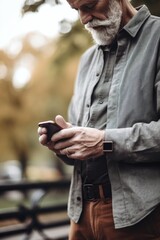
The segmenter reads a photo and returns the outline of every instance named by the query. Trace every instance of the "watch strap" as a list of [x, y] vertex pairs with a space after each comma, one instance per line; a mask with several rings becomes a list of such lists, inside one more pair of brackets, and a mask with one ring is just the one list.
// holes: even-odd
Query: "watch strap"
[[108, 153], [113, 152], [113, 141], [104, 141], [103, 144], [103, 151], [104, 153]]

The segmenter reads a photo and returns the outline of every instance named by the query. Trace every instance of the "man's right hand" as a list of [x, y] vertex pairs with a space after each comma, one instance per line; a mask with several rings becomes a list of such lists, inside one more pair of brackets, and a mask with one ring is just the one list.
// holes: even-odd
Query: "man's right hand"
[[[47, 140], [47, 129], [43, 127], [39, 127], [38, 129], [39, 141], [42, 145], [49, 147], [49, 142]], [[58, 115], [54, 118], [56, 119], [54, 120], [56, 124], [58, 124], [62, 129], [67, 128], [69, 128], [73, 126], [70, 123], [66, 122], [64, 118], [60, 115]], [[52, 149], [53, 151], [55, 150], [53, 149]]]

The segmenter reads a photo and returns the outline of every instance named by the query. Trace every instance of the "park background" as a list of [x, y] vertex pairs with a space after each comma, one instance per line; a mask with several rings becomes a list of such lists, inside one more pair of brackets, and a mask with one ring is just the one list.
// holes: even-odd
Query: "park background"
[[[23, 191], [1, 192], [0, 205], [0, 219], [8, 210], [8, 216], [13, 215], [13, 210], [18, 211], [20, 215], [22, 210], [26, 210], [22, 213], [28, 214], [29, 209], [31, 214], [30, 223], [33, 231], [37, 226], [34, 220], [35, 215], [31, 213], [31, 209], [34, 213], [35, 200], [40, 207], [47, 207], [52, 205], [57, 207], [57, 204], [66, 204], [68, 196], [68, 188], [64, 190], [52, 188], [48, 191], [35, 190], [26, 191], [24, 187], [26, 183], [33, 187], [33, 184], [54, 183], [68, 179], [69, 183], [72, 172], [72, 167], [66, 165], [61, 161], [50, 151], [39, 144], [37, 130], [38, 122], [51, 119], [52, 120], [59, 113], [67, 119], [67, 109], [73, 93], [75, 78], [81, 54], [89, 47], [93, 45], [93, 41], [90, 35], [79, 22], [77, 12], [69, 7], [65, 0], [0, 0], [0, 187], [12, 186], [20, 183]], [[147, 5], [152, 14], [160, 16], [160, 2], [156, 0], [132, 0], [133, 6], [138, 6], [143, 4]], [[0, 221], [0, 234], [4, 231], [8, 232], [9, 227], [21, 225], [24, 220], [10, 219], [10, 216], [7, 221]], [[66, 217], [66, 207], [64, 212], [55, 214], [51, 213], [40, 216], [42, 221], [58, 221], [60, 217], [63, 221]], [[36, 240], [41, 239], [36, 231], [30, 239]], [[30, 238], [14, 237], [10, 240], [29, 239]], [[47, 236], [54, 236], [52, 228], [51, 232], [47, 232]], [[64, 228], [59, 231], [61, 235], [64, 231]], [[27, 226], [28, 219], [23, 224]], [[65, 232], [68, 233], [68, 227]]]
[[[47, 37], [43, 32], [33, 30], [25, 34], [13, 37], [5, 46], [0, 48], [0, 180], [18, 180], [25, 179], [38, 181], [39, 180], [55, 180], [71, 176], [72, 168], [65, 165], [50, 151], [40, 145], [38, 141], [37, 126], [38, 122], [54, 118], [58, 114], [62, 114], [67, 120], [67, 110], [73, 91], [76, 74], [79, 61], [81, 55], [93, 42], [89, 34], [80, 23], [76, 11], [69, 8], [65, 1], [43, 0], [21, 1], [21, 17], [22, 21], [27, 17], [33, 19], [29, 24], [34, 25], [34, 16], [38, 16], [44, 7], [50, 12], [54, 9], [53, 14], [55, 17], [56, 26], [53, 19], [45, 26], [46, 18], [49, 18], [49, 14], [42, 15], [40, 25], [45, 29], [49, 28], [54, 33]], [[138, 0], [131, 1], [135, 7], [146, 3], [152, 14], [156, 15], [160, 15], [160, 2], [156, 0], [148, 0], [144, 1]], [[3, 10], [3, 0], [0, 0], [1, 12], [15, 11], [8, 5], [8, 9]], [[0, 27], [9, 32], [13, 30], [6, 25], [5, 21], [1, 22]]]

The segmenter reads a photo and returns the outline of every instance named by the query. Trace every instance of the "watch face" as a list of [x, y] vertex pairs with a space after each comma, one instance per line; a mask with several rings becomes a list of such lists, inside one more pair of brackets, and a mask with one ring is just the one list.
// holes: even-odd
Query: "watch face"
[[113, 142], [111, 141], [104, 141], [103, 146], [103, 151], [106, 152], [112, 152], [113, 150]]

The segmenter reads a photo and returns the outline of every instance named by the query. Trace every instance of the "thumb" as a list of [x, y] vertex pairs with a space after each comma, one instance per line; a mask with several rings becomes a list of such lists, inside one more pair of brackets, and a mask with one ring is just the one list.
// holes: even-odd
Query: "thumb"
[[72, 126], [70, 123], [66, 122], [64, 118], [60, 115], [57, 115], [55, 118], [55, 122], [62, 128], [68, 128]]

